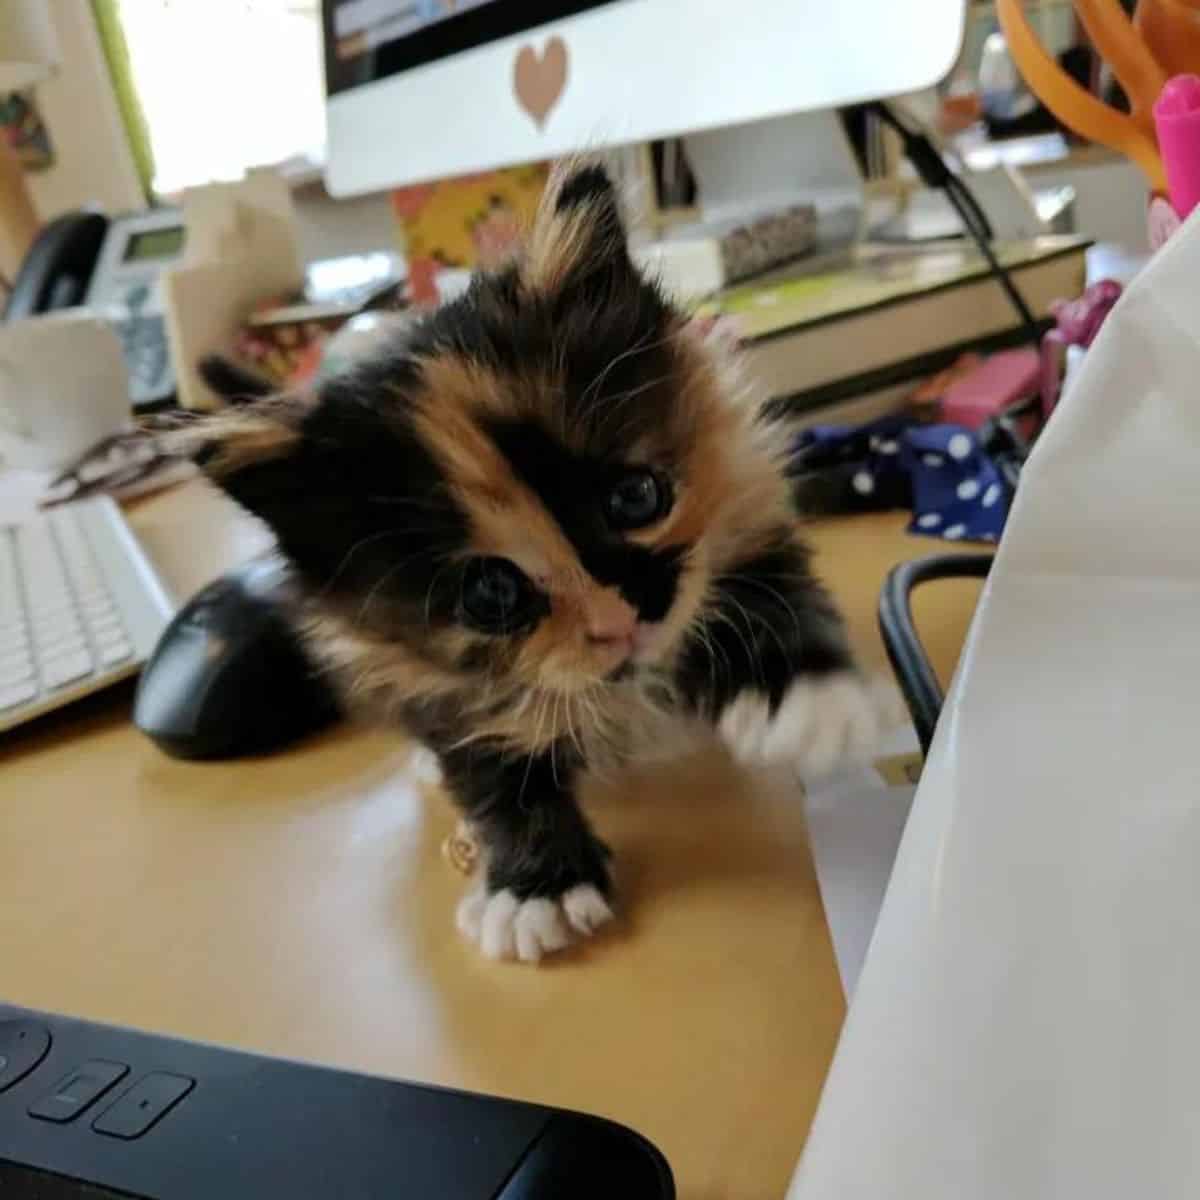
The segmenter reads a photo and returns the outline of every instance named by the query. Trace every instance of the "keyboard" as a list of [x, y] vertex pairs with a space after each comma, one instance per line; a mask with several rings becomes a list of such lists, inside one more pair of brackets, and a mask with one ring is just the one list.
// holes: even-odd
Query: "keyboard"
[[0, 732], [136, 673], [145, 662], [176, 607], [119, 510], [110, 497], [97, 497], [61, 506], [14, 524], [0, 525]]

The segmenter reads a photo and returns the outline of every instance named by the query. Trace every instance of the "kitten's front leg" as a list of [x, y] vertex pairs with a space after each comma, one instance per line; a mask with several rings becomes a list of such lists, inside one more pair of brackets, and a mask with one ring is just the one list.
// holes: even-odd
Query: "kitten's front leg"
[[735, 755], [746, 762], [790, 761], [815, 774], [827, 773], [843, 763], [868, 759], [880, 739], [891, 702], [890, 689], [863, 676], [855, 665], [840, 616], [809, 568], [807, 549], [792, 530], [780, 530], [768, 548], [728, 569], [714, 581], [710, 601], [684, 649], [679, 672], [680, 687], [693, 707], [710, 718]]
[[608, 850], [591, 831], [572, 794], [579, 771], [560, 747], [558, 762], [547, 752], [530, 757], [486, 742], [441, 754], [446, 782], [481, 844], [483, 878], [461, 901], [457, 915], [458, 928], [490, 958], [537, 962], [543, 955], [563, 949], [576, 937], [588, 936], [612, 919]]

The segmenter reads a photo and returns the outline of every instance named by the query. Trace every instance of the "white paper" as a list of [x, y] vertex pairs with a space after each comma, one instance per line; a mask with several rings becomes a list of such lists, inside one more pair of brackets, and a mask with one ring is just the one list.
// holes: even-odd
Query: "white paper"
[[[806, 780], [806, 812], [817, 878], [846, 997], [853, 996], [915, 791], [915, 785], [891, 786], [875, 766], [852, 769], [830, 778]], [[880, 756], [903, 755], [920, 751], [914, 729], [907, 727], [894, 733], [880, 749]]]
[[1200, 1194], [1200, 650], [1200, 214], [1195, 214], [1134, 282], [1105, 325], [1029, 462], [922, 778], [852, 1007], [793, 1190], [792, 1200], [1120, 1200]]

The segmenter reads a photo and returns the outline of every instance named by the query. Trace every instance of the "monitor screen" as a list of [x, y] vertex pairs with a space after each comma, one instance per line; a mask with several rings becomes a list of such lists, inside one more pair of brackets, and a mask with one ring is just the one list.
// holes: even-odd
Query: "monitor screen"
[[505, 37], [609, 3], [614, 0], [323, 0], [327, 89], [331, 95]]

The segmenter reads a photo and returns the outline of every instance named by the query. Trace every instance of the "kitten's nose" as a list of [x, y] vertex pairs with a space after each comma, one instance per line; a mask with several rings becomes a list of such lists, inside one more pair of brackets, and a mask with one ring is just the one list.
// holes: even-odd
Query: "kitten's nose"
[[589, 640], [596, 643], [608, 643], [631, 642], [637, 623], [637, 612], [614, 589], [596, 590], [584, 602], [585, 627]]

